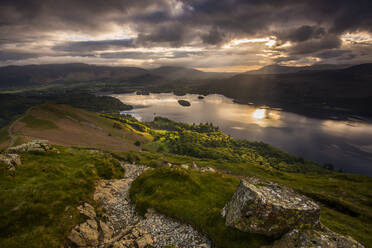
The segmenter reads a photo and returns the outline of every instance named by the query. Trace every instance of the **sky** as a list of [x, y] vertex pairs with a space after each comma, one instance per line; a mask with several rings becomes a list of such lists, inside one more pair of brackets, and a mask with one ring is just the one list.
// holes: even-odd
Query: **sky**
[[196, 68], [204, 71], [239, 72], [256, 69], [269, 64], [300, 66], [319, 63], [342, 64], [354, 64], [372, 62], [372, 0], [213, 0], [42, 0], [0, 0], [0, 66], [54, 63], [84, 63], [117, 66], [133, 66], [145, 68], [153, 68], [161, 66], [182, 66]]

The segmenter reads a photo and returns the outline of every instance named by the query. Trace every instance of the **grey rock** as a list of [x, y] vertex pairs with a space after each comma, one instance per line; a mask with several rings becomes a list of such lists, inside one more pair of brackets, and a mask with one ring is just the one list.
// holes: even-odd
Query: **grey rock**
[[153, 244], [153, 241], [150, 235], [148, 234], [143, 235], [141, 238], [140, 238], [135, 241], [138, 248], [144, 248], [148, 246]]
[[91, 204], [85, 203], [84, 204], [77, 207], [77, 208], [81, 214], [85, 215], [86, 216], [91, 219], [94, 219], [96, 216], [95, 210], [94, 210], [93, 206], [89, 205]]
[[20, 156], [17, 154], [0, 154], [0, 162], [2, 162], [6, 164], [8, 166], [8, 170], [15, 170], [19, 165], [20, 167], [21, 163]]
[[303, 230], [299, 229], [295, 229], [291, 231], [284, 235], [281, 239], [277, 241], [273, 244], [272, 248], [283, 248], [292, 247], [311, 248], [316, 247], [339, 248], [364, 248], [364, 246], [359, 243], [352, 238], [348, 236], [343, 236], [333, 232], [322, 225], [320, 228], [314, 229], [307, 229]]
[[213, 173], [217, 171], [213, 168], [211, 167], [203, 167], [202, 169], [201, 167], [201, 172], [209, 172]]
[[197, 170], [199, 169], [198, 165], [193, 161], [191, 164], [191, 168]]
[[89, 219], [85, 222], [75, 227], [70, 233], [67, 238], [68, 242], [69, 243], [73, 246], [81, 247], [86, 246], [91, 246], [95, 247], [99, 245], [99, 235], [97, 222], [94, 220]]
[[50, 150], [51, 148], [49, 145], [47, 140], [33, 140], [33, 141], [17, 146], [8, 148], [7, 152], [10, 153], [15, 153], [17, 154], [27, 152], [35, 151], [39, 151], [44, 152]]
[[266, 182], [253, 177], [246, 180], [242, 180], [231, 200], [222, 210], [222, 214], [226, 221], [226, 225], [237, 228], [242, 231], [262, 234], [274, 237], [278, 237], [297, 227], [302, 227], [310, 228], [319, 226], [320, 209], [318, 205], [307, 197], [297, 194], [292, 189], [270, 182]]
[[189, 166], [185, 164], [181, 164], [180, 167], [184, 169], [189, 169]]

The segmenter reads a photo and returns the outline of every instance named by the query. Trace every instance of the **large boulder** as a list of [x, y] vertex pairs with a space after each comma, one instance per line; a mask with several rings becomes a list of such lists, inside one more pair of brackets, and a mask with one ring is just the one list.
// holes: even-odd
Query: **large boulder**
[[292, 247], [311, 248], [316, 247], [339, 248], [364, 248], [364, 246], [360, 244], [352, 238], [348, 236], [343, 236], [333, 232], [323, 226], [319, 228], [315, 229], [307, 229], [303, 230], [299, 229], [295, 229], [291, 231], [286, 234], [279, 240], [274, 243], [270, 248], [285, 248]]
[[39, 151], [44, 152], [50, 150], [51, 148], [49, 145], [47, 140], [33, 140], [33, 141], [17, 146], [8, 148], [7, 152], [10, 153], [21, 153], [35, 151]]
[[320, 213], [320, 209], [318, 205], [307, 197], [297, 194], [292, 189], [271, 182], [267, 182], [254, 178], [250, 178], [241, 181], [231, 201], [226, 205], [222, 211], [222, 215], [226, 220], [226, 225], [237, 228], [242, 231], [262, 234], [273, 237], [279, 237], [291, 230], [295, 228], [312, 228], [320, 225], [319, 219]]

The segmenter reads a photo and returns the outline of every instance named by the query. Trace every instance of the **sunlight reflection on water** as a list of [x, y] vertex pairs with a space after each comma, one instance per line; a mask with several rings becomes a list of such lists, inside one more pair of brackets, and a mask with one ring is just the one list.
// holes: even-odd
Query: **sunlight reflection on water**
[[[145, 95], [129, 94], [112, 95], [123, 102], [135, 106], [133, 110], [125, 112], [143, 121], [151, 121], [156, 116], [162, 116], [177, 121], [192, 123], [211, 122], [219, 127], [225, 132], [234, 137], [266, 142], [289, 152], [305, 158], [324, 163], [332, 163], [337, 167], [341, 167], [346, 171], [364, 174], [372, 175], [372, 127], [370, 123], [351, 121], [319, 120], [263, 106], [259, 107], [234, 103], [232, 99], [219, 95], [209, 95], [202, 99], [198, 99], [198, 95], [190, 94], [183, 96], [176, 96], [171, 93], [165, 93]], [[186, 108], [176, 102], [181, 99], [189, 101], [192, 105]]]

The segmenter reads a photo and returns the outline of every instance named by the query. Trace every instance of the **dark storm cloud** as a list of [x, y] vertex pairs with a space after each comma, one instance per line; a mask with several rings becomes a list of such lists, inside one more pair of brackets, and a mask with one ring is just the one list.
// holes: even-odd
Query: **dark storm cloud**
[[325, 35], [326, 35], [326, 33], [325, 29], [321, 27], [317, 27], [313, 26], [303, 25], [303, 26], [296, 28], [292, 30], [281, 32], [283, 33], [278, 33], [278, 37], [282, 40], [285, 40], [295, 42], [302, 42], [311, 39], [315, 38], [316, 39], [320, 38]]
[[[276, 35], [278, 44], [283, 44], [288, 41], [292, 42], [292, 47], [276, 49], [292, 58], [296, 55], [317, 55], [326, 59], [338, 52], [326, 52], [331, 49], [338, 49], [341, 45], [340, 36], [346, 32], [365, 31], [372, 32], [372, 0], [311, 0], [265, 0], [133, 0], [53, 0], [1, 0], [0, 5], [0, 44], [17, 44], [23, 46], [48, 40], [52, 41], [58, 32], [79, 34], [93, 37], [103, 33], [131, 30], [130, 38], [119, 40], [78, 41], [58, 40], [50, 48], [57, 54], [63, 52], [78, 55], [103, 50], [143, 47], [169, 47], [194, 46], [202, 48], [214, 46], [218, 47], [232, 39], [237, 39], [249, 37], [264, 37]], [[22, 56], [7, 54], [6, 48], [1, 48], [0, 57], [18, 59], [22, 59]], [[101, 58], [109, 56], [125, 56], [129, 54], [105, 55]]]
[[340, 47], [341, 43], [341, 41], [339, 37], [335, 36], [327, 36], [321, 39], [314, 39], [305, 41], [297, 44], [289, 49], [290, 54], [308, 54], [328, 49], [336, 48]]
[[220, 44], [224, 39], [225, 35], [219, 31], [216, 27], [213, 27], [208, 33], [202, 36], [202, 39], [205, 44], [209, 44], [214, 45]]
[[327, 50], [320, 53], [316, 54], [317, 57], [322, 58], [327, 58], [325, 59], [339, 57], [344, 55], [351, 52], [349, 51], [351, 50], [343, 50], [339, 49], [336, 49], [332, 50]]
[[89, 41], [74, 41], [66, 42], [62, 44], [54, 46], [53, 49], [57, 51], [76, 52], [84, 52], [97, 51], [110, 49], [115, 48], [123, 48], [134, 47], [133, 39], [124, 39], [122, 40], [111, 40]]
[[156, 43], [164, 43], [169, 44], [174, 47], [180, 46], [188, 41], [190, 37], [188, 36], [189, 32], [188, 28], [181, 23], [176, 22], [176, 23], [161, 25], [152, 28], [152, 32], [147, 34], [140, 33], [137, 40], [139, 43], [145, 46], [152, 46]]
[[19, 60], [23, 59], [36, 58], [42, 55], [31, 53], [14, 52], [10, 51], [0, 51], [0, 60], [4, 61], [9, 60]]

